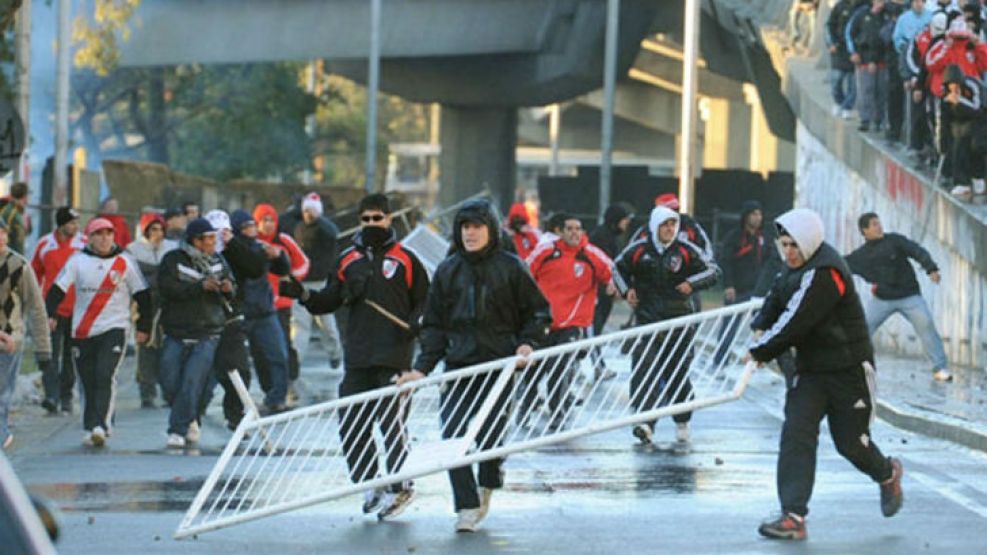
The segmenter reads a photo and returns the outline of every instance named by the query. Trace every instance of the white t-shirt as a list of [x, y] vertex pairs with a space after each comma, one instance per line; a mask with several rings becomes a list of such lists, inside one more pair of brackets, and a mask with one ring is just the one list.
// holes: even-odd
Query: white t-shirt
[[75, 285], [76, 296], [73, 311], [72, 338], [83, 339], [99, 335], [113, 329], [128, 329], [130, 325], [130, 305], [132, 296], [148, 287], [135, 261], [124, 252], [110, 258], [100, 258], [83, 251], [72, 255], [54, 283], [63, 291], [67, 291], [71, 285]]

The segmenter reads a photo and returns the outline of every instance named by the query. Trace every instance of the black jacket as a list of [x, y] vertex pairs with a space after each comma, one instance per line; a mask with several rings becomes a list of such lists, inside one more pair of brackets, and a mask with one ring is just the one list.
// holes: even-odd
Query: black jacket
[[845, 29], [855, 9], [861, 5], [861, 0], [840, 0], [830, 11], [826, 24], [826, 44], [831, 47], [836, 46], [835, 52], [830, 53], [831, 67], [842, 71], [853, 71], [853, 65], [850, 61], [845, 38]]
[[872, 292], [878, 298], [888, 300], [900, 299], [921, 293], [910, 258], [916, 260], [927, 273], [937, 272], [938, 268], [927, 251], [915, 242], [897, 233], [886, 233], [883, 238], [867, 242], [846, 257], [846, 261], [853, 273], [859, 275], [872, 285]]
[[793, 269], [786, 266], [779, 275], [752, 325], [752, 329], [765, 331], [749, 351], [756, 361], [769, 362], [793, 346], [796, 350], [796, 365], [799, 373], [834, 371], [857, 367], [865, 361], [873, 363], [874, 355], [866, 320], [849, 268], [836, 250], [823, 242], [811, 258], [801, 268]]
[[[544, 340], [551, 322], [549, 305], [525, 265], [517, 256], [504, 251], [500, 245], [499, 225], [488, 202], [480, 200], [467, 202], [456, 215], [454, 226], [454, 251], [436, 268], [422, 321], [421, 352], [413, 367], [428, 374], [443, 357], [449, 370], [514, 355], [519, 345], [526, 344], [536, 347]], [[491, 240], [487, 247], [479, 253], [468, 253], [463, 246], [461, 228], [465, 221], [482, 222], [488, 227]]]
[[754, 294], [764, 272], [777, 271], [777, 267], [772, 259], [779, 259], [778, 249], [774, 243], [775, 236], [768, 226], [762, 226], [753, 234], [748, 233], [744, 225], [747, 216], [755, 209], [760, 209], [759, 205], [748, 203], [741, 212], [740, 225], [729, 232], [721, 244], [720, 253], [717, 260], [723, 272], [724, 288], [736, 288], [738, 298]]
[[160, 268], [158, 285], [162, 304], [161, 323], [167, 335], [177, 339], [200, 339], [212, 336], [219, 336], [228, 320], [234, 313], [232, 303], [236, 295], [236, 285], [232, 293], [213, 292], [205, 291], [201, 283], [209, 276], [220, 280], [229, 279], [235, 283], [234, 277], [224, 258], [215, 253], [209, 260], [209, 268], [197, 268], [189, 254], [185, 250], [187, 244], [179, 248], [168, 253], [163, 259]]
[[711, 262], [706, 260], [692, 244], [676, 239], [659, 251], [649, 236], [629, 244], [615, 262], [617, 272], [614, 281], [622, 295], [626, 295], [628, 289], [633, 288], [637, 291], [638, 303], [635, 312], [638, 324], [646, 324], [693, 313], [696, 309], [690, 295], [681, 294], [675, 287], [688, 280], [695, 292], [710, 287], [717, 281], [718, 268]]
[[278, 275], [288, 275], [291, 267], [284, 252], [278, 258], [272, 261], [267, 258], [259, 241], [238, 233], [226, 246], [222, 254], [230, 267], [238, 285], [234, 306], [235, 312], [249, 318], [258, 318], [274, 313], [274, 293], [268, 279], [268, 272]]
[[[385, 367], [401, 371], [410, 368], [414, 339], [418, 332], [429, 286], [427, 273], [417, 256], [397, 242], [393, 229], [389, 238], [383, 245], [375, 247], [365, 244], [363, 234], [359, 232], [353, 239], [353, 245], [340, 255], [337, 270], [323, 290], [312, 293], [303, 304], [313, 314], [331, 313], [346, 304], [349, 308], [344, 345], [346, 370]], [[411, 329], [406, 331], [367, 302], [373, 302], [409, 325]]]
[[310, 224], [300, 220], [295, 226], [292, 234], [299, 246], [310, 260], [310, 268], [305, 280], [322, 282], [328, 279], [331, 273], [335, 270], [337, 258], [337, 238], [339, 231], [336, 225], [326, 217], [322, 216]]
[[598, 227], [590, 234], [589, 239], [591, 243], [604, 251], [610, 259], [615, 259], [622, 249], [624, 245], [624, 233], [618, 227], [619, 222], [623, 219], [629, 216], [628, 210], [619, 205], [612, 205], [605, 210], [604, 217], [604, 224]]
[[888, 5], [876, 14], [872, 12], [869, 4], [865, 4], [859, 8], [850, 21], [848, 33], [852, 41], [853, 50], [861, 57], [861, 64], [875, 63], [880, 64], [887, 62], [887, 54], [894, 49], [882, 36], [882, 29], [889, 24], [893, 25], [891, 12]]

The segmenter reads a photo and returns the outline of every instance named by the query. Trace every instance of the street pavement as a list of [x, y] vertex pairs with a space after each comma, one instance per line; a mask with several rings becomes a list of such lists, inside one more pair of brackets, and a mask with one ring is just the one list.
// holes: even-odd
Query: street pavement
[[[626, 429], [597, 435], [510, 457], [505, 489], [494, 494], [492, 511], [476, 534], [455, 534], [449, 486], [444, 474], [417, 480], [418, 498], [407, 512], [393, 522], [380, 523], [361, 514], [356, 496], [178, 541], [170, 537], [228, 438], [216, 400], [205, 419], [201, 448], [173, 452], [164, 447], [167, 409], [140, 410], [131, 359], [122, 371], [117, 425], [106, 449], [83, 448], [79, 415], [47, 417], [39, 406], [22, 407], [14, 416], [18, 438], [10, 455], [16, 471], [32, 492], [50, 499], [60, 510], [62, 535], [57, 544], [60, 553], [281, 553], [717, 553], [985, 553], [981, 532], [987, 523], [987, 453], [876, 422], [874, 438], [885, 452], [903, 458], [905, 469], [905, 506], [899, 515], [889, 520], [880, 516], [877, 487], [836, 454], [825, 428], [821, 437], [816, 489], [808, 521], [809, 541], [796, 546], [760, 539], [756, 525], [776, 509], [774, 475], [783, 393], [781, 379], [767, 369], [759, 372], [742, 400], [695, 413], [691, 453], [672, 449], [674, 431], [670, 420], [659, 423], [656, 447], [641, 447]], [[332, 399], [341, 374], [328, 368], [326, 353], [313, 347], [299, 387], [303, 404]], [[931, 396], [961, 385], [928, 383], [915, 376]], [[878, 365], [903, 372], [922, 363], [901, 360]], [[938, 396], [955, 404], [961, 395], [942, 393]]]

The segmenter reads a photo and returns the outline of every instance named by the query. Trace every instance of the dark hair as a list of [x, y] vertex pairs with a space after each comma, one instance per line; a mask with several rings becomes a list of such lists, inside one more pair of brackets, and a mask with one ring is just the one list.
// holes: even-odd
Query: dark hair
[[549, 217], [546, 223], [546, 229], [551, 232], [553, 232], [558, 229], [560, 230], [564, 228], [565, 221], [568, 219], [572, 219], [573, 217], [564, 212], [556, 212]]
[[21, 199], [25, 197], [28, 193], [28, 185], [24, 182], [16, 182], [11, 185], [10, 192], [10, 196], [15, 199]]
[[858, 229], [862, 232], [871, 225], [872, 220], [880, 218], [877, 214], [873, 212], [868, 212], [861, 215], [858, 220]]
[[361, 199], [358, 206], [358, 212], [361, 213], [368, 210], [378, 210], [386, 214], [390, 214], [389, 199], [384, 194], [374, 193], [366, 196]]
[[194, 201], [188, 200], [184, 202], [183, 202], [181, 206], [181, 210], [183, 214], [187, 216], [188, 214], [188, 208], [192, 206], [197, 206], [198, 208], [198, 203]]

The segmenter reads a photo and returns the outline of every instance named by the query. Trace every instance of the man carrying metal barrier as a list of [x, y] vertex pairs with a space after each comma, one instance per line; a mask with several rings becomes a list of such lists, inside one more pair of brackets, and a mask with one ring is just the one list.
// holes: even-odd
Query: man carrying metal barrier
[[[679, 237], [680, 214], [666, 206], [656, 206], [651, 213], [647, 234], [628, 245], [617, 259], [614, 281], [618, 289], [634, 309], [638, 324], [643, 325], [697, 312], [691, 297], [694, 292], [711, 287], [717, 281], [718, 269], [711, 259], [704, 257], [695, 245]], [[687, 375], [693, 356], [694, 327], [688, 326], [663, 333], [646, 344], [636, 344], [632, 353], [634, 371], [630, 383], [631, 404], [638, 411], [645, 412], [673, 402], [687, 401], [692, 393], [692, 385]], [[684, 445], [690, 438], [688, 423], [691, 419], [691, 411], [673, 416], [677, 426], [677, 440]], [[651, 443], [656, 421], [635, 426], [632, 433], [643, 443]]]
[[[399, 243], [391, 226], [391, 212], [387, 196], [371, 193], [359, 203], [360, 229], [353, 239], [353, 245], [341, 253], [336, 272], [322, 291], [308, 291], [294, 278], [281, 282], [280, 295], [298, 299], [311, 314], [318, 315], [333, 312], [345, 305], [350, 309], [344, 345], [345, 374], [339, 388], [340, 397], [355, 395], [392, 384], [400, 373], [410, 366], [414, 343], [429, 286], [427, 273], [416, 255]], [[405, 431], [406, 398], [391, 397], [373, 402], [357, 404], [340, 413], [340, 434], [352, 481], [358, 483], [372, 479], [378, 475], [378, 454], [373, 433], [377, 425], [384, 440], [387, 471], [397, 473], [407, 456], [407, 439]], [[392, 518], [403, 512], [413, 500], [415, 494], [410, 482], [394, 484], [388, 492], [378, 489], [366, 492], [363, 513], [378, 511], [378, 519]]]
[[[550, 308], [524, 263], [516, 256], [500, 249], [499, 225], [489, 202], [480, 200], [465, 203], [455, 217], [453, 236], [454, 242], [453, 252], [436, 269], [422, 322], [422, 350], [412, 369], [399, 378], [398, 383], [419, 379], [433, 370], [440, 360], [445, 359], [447, 371], [514, 355], [527, 356], [541, 343], [551, 322]], [[479, 463], [478, 478], [469, 466], [449, 470], [457, 518], [456, 532], [473, 532], [489, 510], [492, 491], [503, 486], [502, 458]], [[492, 373], [477, 379], [456, 382], [443, 393], [440, 412], [443, 438], [461, 437], [466, 434], [470, 421], [486, 399], [500, 374]], [[514, 389], [506, 386], [498, 397], [490, 418], [483, 422], [477, 435], [482, 449], [491, 449], [502, 439], [508, 424], [507, 406]]]
[[848, 266], [833, 247], [823, 242], [823, 224], [818, 214], [808, 209], [794, 209], [776, 218], [779, 249], [787, 267], [779, 275], [752, 327], [756, 337], [747, 359], [765, 363], [795, 347], [797, 371], [786, 376], [787, 392], [777, 471], [777, 485], [782, 515], [760, 525], [759, 534], [772, 539], [803, 540], [807, 538], [805, 522], [814, 482], [820, 420], [826, 415], [837, 451], [880, 485], [881, 511], [886, 518], [898, 513], [903, 501], [901, 488], [902, 466], [898, 459], [885, 457], [873, 442], [870, 427], [874, 414], [874, 355], [865, 315]]

